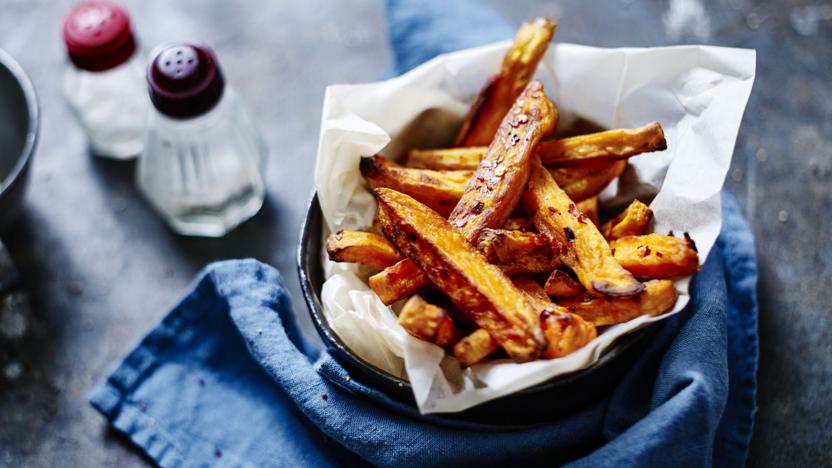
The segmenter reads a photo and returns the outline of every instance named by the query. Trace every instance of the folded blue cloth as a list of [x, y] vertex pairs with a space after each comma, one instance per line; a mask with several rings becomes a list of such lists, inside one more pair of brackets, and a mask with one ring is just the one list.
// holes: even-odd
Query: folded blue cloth
[[[278, 271], [251, 259], [210, 264], [199, 277], [191, 290], [120, 365], [92, 397], [92, 404], [118, 429], [162, 466], [214, 465], [219, 466], [328, 465], [372, 463], [379, 465], [431, 465], [528, 463], [534, 465], [570, 464], [577, 466], [662, 464], [740, 466], [745, 460], [753, 425], [757, 355], [756, 326], [756, 265], [752, 236], [731, 196], [723, 196], [723, 232], [703, 268], [692, 283], [692, 302], [683, 312], [659, 324], [648, 348], [609, 395], [567, 417], [545, 424], [505, 427], [457, 422], [419, 415], [416, 410], [350, 378], [347, 372], [325, 352], [312, 352], [296, 328], [291, 303]], [[460, 7], [456, 1], [441, 4], [461, 11], [455, 22], [433, 2], [395, 1], [388, 4], [397, 67], [402, 71], [438, 53], [492, 39], [510, 37], [512, 31], [484, 7]], [[482, 33], [477, 36], [459, 36], [472, 29]]]

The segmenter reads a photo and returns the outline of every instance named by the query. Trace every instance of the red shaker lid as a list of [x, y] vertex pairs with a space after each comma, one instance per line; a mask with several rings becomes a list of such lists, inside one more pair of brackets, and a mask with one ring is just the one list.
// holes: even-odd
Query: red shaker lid
[[129, 14], [126, 9], [116, 4], [105, 1], [96, 0], [80, 3], [70, 10], [63, 23], [63, 38], [67, 48], [70, 60], [79, 68], [91, 71], [101, 71], [110, 69], [124, 62], [131, 57], [136, 47], [132, 31]]
[[163, 47], [150, 63], [147, 75], [150, 98], [155, 107], [162, 113], [175, 118], [188, 118], [197, 116], [211, 110], [219, 101], [224, 91], [224, 80], [216, 57], [211, 48], [189, 44], [174, 44]]

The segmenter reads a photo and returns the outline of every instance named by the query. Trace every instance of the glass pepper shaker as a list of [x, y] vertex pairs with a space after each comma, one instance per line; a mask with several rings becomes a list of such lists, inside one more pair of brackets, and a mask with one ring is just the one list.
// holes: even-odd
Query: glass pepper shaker
[[137, 184], [145, 196], [177, 233], [188, 235], [219, 237], [257, 213], [264, 200], [265, 190], [262, 175], [265, 169], [267, 149], [250, 116], [231, 87], [226, 85], [216, 55], [208, 47], [186, 44], [162, 47], [148, 66], [147, 79], [152, 107], [148, 114], [143, 155], [139, 159]]
[[66, 72], [64, 79], [64, 93], [74, 113], [87, 135], [92, 151], [96, 155], [118, 159], [127, 159], [135, 157], [141, 152], [146, 114], [148, 105], [144, 82], [144, 60], [138, 51], [127, 10], [116, 4], [104, 1], [88, 1], [77, 5], [68, 13], [63, 24], [63, 37], [72, 66]]

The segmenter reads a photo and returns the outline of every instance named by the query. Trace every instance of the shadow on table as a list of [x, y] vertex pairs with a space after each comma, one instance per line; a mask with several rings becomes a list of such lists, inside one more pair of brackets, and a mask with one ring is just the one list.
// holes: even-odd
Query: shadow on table
[[[195, 270], [200, 269], [208, 263], [222, 259], [251, 257], [269, 263], [273, 263], [274, 252], [278, 245], [295, 245], [295, 239], [282, 239], [278, 223], [283, 219], [284, 208], [267, 193], [263, 206], [257, 214], [221, 238], [210, 238], [181, 236], [169, 229], [162, 218], [144, 198], [135, 186], [135, 177], [136, 165], [135, 161], [116, 161], [90, 157], [96, 178], [103, 191], [118, 201], [109, 205], [118, 219], [139, 233], [143, 238], [158, 242], [160, 248], [164, 251], [172, 249]], [[122, 216], [128, 211], [129, 216]]]

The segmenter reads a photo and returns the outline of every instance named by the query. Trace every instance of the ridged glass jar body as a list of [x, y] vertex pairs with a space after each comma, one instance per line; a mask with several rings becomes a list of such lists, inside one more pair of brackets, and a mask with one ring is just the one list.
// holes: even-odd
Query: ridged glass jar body
[[263, 177], [267, 155], [266, 147], [250, 116], [231, 88], [226, 86], [223, 96], [216, 106], [205, 114], [191, 119], [172, 119], [151, 107], [148, 116], [143, 153], [138, 164], [137, 183], [141, 191], [174, 230], [180, 234], [213, 237], [220, 237], [258, 212], [263, 203], [265, 192]]
[[86, 133], [91, 150], [95, 155], [116, 159], [129, 159], [137, 157], [142, 151], [144, 128], [148, 106], [147, 90], [144, 76], [145, 68], [142, 54], [136, 53], [127, 61], [111, 69], [103, 71], [91, 71], [70, 67], [66, 72], [64, 82], [64, 94], [74, 114]]

